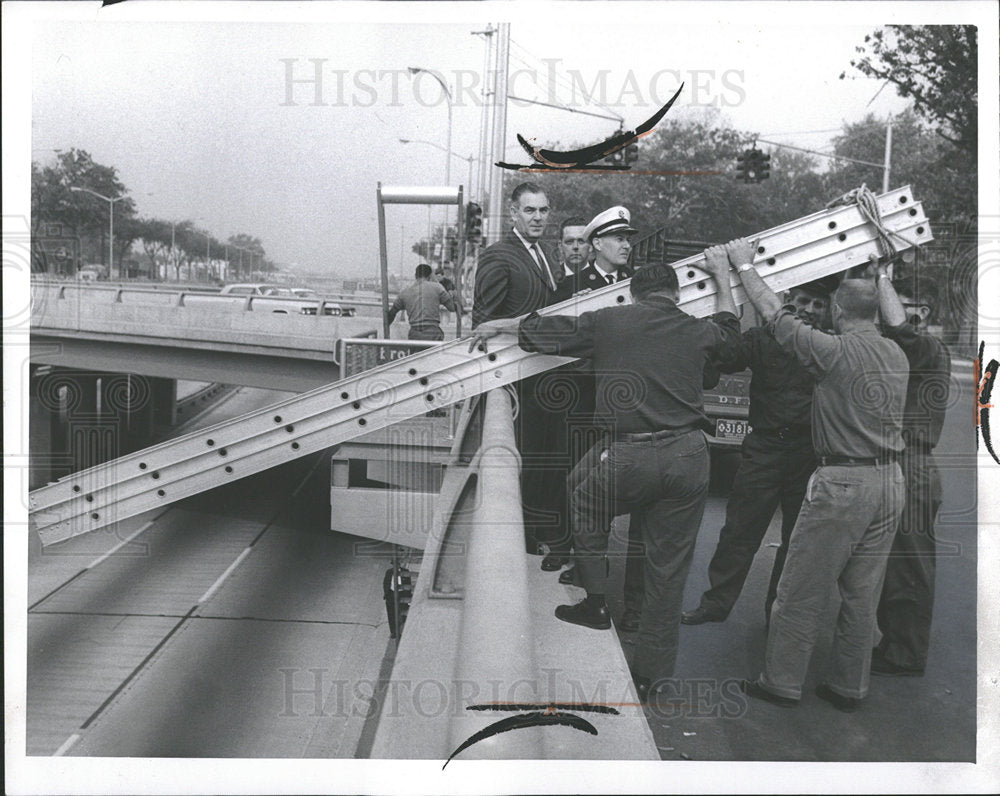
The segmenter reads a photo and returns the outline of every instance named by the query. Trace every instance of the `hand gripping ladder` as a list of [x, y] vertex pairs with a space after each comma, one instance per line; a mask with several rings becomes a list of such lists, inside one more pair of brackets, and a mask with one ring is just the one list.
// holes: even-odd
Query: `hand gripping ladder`
[[[522, 352], [512, 335], [501, 335], [491, 342], [490, 351], [468, 353], [468, 340], [455, 340], [219, 424], [73, 474], [29, 493], [29, 515], [44, 544], [51, 544], [170, 503], [379, 429], [563, 364], [573, 359]], [[930, 227], [919, 203], [914, 202], [907, 186], [877, 197], [881, 230], [860, 211], [857, 204], [831, 208], [760, 233], [756, 259], [760, 275], [777, 292], [868, 262], [869, 256], [880, 254], [879, 236], [891, 235], [898, 251], [933, 240]], [[714, 281], [700, 268], [701, 254], [673, 263], [679, 277], [681, 306], [695, 317], [714, 312]], [[580, 313], [631, 301], [627, 281], [618, 283], [541, 310], [540, 315]], [[733, 289], [737, 305], [748, 301], [741, 287]]]

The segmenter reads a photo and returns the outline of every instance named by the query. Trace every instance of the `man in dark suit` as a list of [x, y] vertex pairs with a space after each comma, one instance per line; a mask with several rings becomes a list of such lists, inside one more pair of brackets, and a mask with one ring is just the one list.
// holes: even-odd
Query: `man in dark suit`
[[561, 276], [557, 280], [557, 288], [556, 303], [566, 300], [583, 288], [579, 283], [579, 275], [587, 267], [591, 254], [591, 246], [584, 234], [588, 223], [580, 217], [571, 217], [564, 220], [560, 225], [559, 253], [561, 258], [562, 268]]
[[[557, 287], [558, 261], [554, 252], [541, 242], [550, 209], [544, 190], [536, 184], [525, 181], [513, 189], [509, 210], [512, 228], [501, 240], [483, 250], [476, 270], [472, 316], [473, 329], [485, 321], [518, 317], [554, 303]], [[555, 419], [561, 402], [558, 381], [543, 373], [515, 383], [518, 407], [515, 431], [522, 460], [521, 481], [526, 547], [530, 554], [542, 554], [541, 544], [557, 541], [567, 535], [565, 512], [565, 476], [569, 468], [564, 429]]]

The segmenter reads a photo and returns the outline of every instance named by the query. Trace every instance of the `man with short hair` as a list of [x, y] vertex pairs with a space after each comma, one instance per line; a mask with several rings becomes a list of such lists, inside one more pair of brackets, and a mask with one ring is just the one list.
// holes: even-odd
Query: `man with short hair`
[[586, 228], [584, 233], [594, 252], [594, 262], [579, 273], [578, 280], [580, 289], [598, 289], [631, 277], [632, 273], [628, 265], [629, 256], [631, 251], [631, 236], [637, 232], [630, 224], [630, 215], [627, 208], [616, 206], [595, 217]]
[[902, 422], [908, 367], [901, 348], [881, 335], [875, 325], [879, 295], [870, 280], [845, 279], [832, 296], [833, 335], [807, 325], [771, 291], [752, 265], [756, 247], [742, 238], [726, 245], [727, 254], [756, 310], [772, 325], [774, 338], [816, 377], [811, 410], [813, 444], [817, 459], [790, 541], [770, 620], [763, 671], [757, 680], [741, 682], [746, 694], [785, 707], [797, 706], [830, 593], [836, 586], [841, 598], [827, 676], [815, 694], [843, 712], [854, 711], [867, 694], [877, 600], [904, 499], [903, 475], [898, 461], [903, 449]]
[[555, 299], [556, 303], [569, 298], [584, 287], [579, 284], [579, 275], [588, 264], [591, 253], [591, 246], [584, 234], [588, 223], [582, 218], [574, 216], [566, 219], [560, 225], [559, 251], [561, 258], [563, 269], [562, 275], [557, 284], [557, 295]]
[[[520, 316], [553, 303], [557, 290], [555, 254], [541, 243], [550, 210], [545, 191], [536, 183], [524, 182], [514, 188], [509, 207], [512, 230], [499, 241], [483, 250], [476, 270], [472, 316], [473, 330], [486, 321]], [[543, 373], [516, 382], [518, 409], [515, 433], [522, 460], [521, 483], [526, 549], [530, 554], [543, 554], [542, 544], [562, 537], [566, 534], [565, 501], [565, 468], [553, 464], [553, 450], [559, 456], [561, 430], [555, 408], [560, 403], [552, 398], [553, 382]]]
[[[726, 519], [708, 570], [710, 588], [703, 593], [699, 607], [682, 613], [681, 622], [688, 625], [725, 621], [740, 594], [753, 561], [779, 504], [782, 512], [781, 545], [776, 554], [765, 604], [765, 618], [769, 615], [791, 535], [808, 481], [815, 467], [810, 416], [815, 377], [775, 340], [770, 326], [765, 324], [744, 331], [735, 360], [715, 363], [721, 373], [733, 373], [751, 368], [749, 420], [752, 430], [743, 441], [740, 462], [726, 507]], [[810, 327], [821, 328], [828, 311], [829, 297], [839, 280], [835, 276], [796, 287], [788, 291], [788, 303], [795, 307], [796, 316]]]
[[901, 347], [910, 366], [902, 433], [905, 444], [902, 468], [906, 484], [906, 498], [901, 521], [889, 556], [877, 617], [882, 639], [873, 653], [871, 673], [882, 676], [923, 676], [929, 645], [934, 596], [936, 544], [934, 524], [942, 498], [940, 475], [932, 452], [941, 434], [950, 391], [951, 362], [947, 349], [938, 339], [926, 333], [927, 320], [932, 310], [930, 290], [911, 279], [895, 287], [884, 265], [878, 265], [877, 279], [883, 334]]
[[[604, 421], [607, 436], [594, 456], [588, 455], [578, 467], [590, 467], [585, 474], [574, 472], [571, 511], [577, 566], [588, 597], [578, 604], [557, 606], [556, 616], [563, 621], [599, 630], [612, 627], [605, 599], [607, 576], [606, 555], [611, 516], [629, 510], [632, 523], [639, 524], [646, 547], [643, 609], [631, 668], [641, 700], [672, 674], [676, 657], [681, 597], [707, 495], [710, 463], [705, 440], [702, 384], [705, 361], [711, 357], [728, 358], [740, 338], [725, 254], [720, 246], [706, 251], [706, 268], [716, 280], [717, 314], [714, 319], [692, 317], [678, 307], [679, 289], [676, 273], [668, 264], [648, 265], [636, 273], [629, 286], [635, 302], [582, 313], [579, 317], [530, 315], [521, 321], [496, 321], [481, 325], [475, 335], [482, 342], [503, 331], [518, 333], [520, 347], [527, 351], [582, 358], [592, 362], [596, 381], [597, 421]], [[615, 224], [627, 229], [628, 221], [620, 217]]]
[[451, 311], [455, 311], [455, 303], [450, 293], [440, 284], [432, 279], [432, 269], [428, 264], [420, 263], [415, 270], [415, 282], [402, 290], [390, 308], [387, 315], [389, 324], [393, 323], [399, 311], [405, 311], [409, 325], [408, 340], [442, 341], [444, 337], [440, 324], [440, 310], [442, 306]]

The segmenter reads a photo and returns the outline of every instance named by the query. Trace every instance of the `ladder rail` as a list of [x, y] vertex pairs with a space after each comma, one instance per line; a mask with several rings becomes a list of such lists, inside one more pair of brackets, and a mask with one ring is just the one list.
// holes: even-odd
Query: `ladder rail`
[[[65, 477], [29, 493], [29, 514], [45, 544], [50, 544], [206, 490], [339, 443], [569, 362], [573, 359], [521, 352], [513, 335], [501, 335], [487, 352], [468, 352], [468, 340], [451, 341], [230, 420]], [[853, 204], [823, 211], [760, 233], [759, 272], [776, 292], [866, 262], [869, 255], [878, 252], [876, 232]], [[913, 202], [907, 187], [878, 197], [884, 224], [913, 246], [933, 239], [919, 203]], [[699, 266], [703, 253], [671, 264], [678, 272], [681, 306], [690, 314], [703, 316], [714, 312], [715, 282]], [[627, 280], [572, 298], [539, 311], [541, 315], [581, 313], [630, 301]], [[740, 305], [748, 300], [733, 273], [734, 297]]]

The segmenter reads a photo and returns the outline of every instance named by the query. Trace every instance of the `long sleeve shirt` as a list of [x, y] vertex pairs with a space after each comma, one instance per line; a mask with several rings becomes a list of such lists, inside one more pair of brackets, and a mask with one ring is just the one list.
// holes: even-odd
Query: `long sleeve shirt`
[[595, 422], [612, 424], [617, 432], [628, 433], [706, 427], [708, 421], [703, 411], [703, 378], [706, 359], [731, 359], [740, 334], [738, 318], [729, 312], [719, 313], [712, 319], [696, 318], [684, 312], [670, 299], [654, 296], [629, 305], [606, 308], [582, 314], [578, 317], [529, 315], [519, 325], [519, 345], [526, 351], [585, 358], [591, 362], [596, 384], [596, 405]]
[[766, 432], [787, 428], [802, 429], [805, 435], [811, 424], [811, 409], [815, 378], [794, 356], [777, 342], [769, 326], [759, 326], [746, 331], [742, 335], [733, 360], [716, 363], [722, 373], [734, 373], [750, 368], [752, 373], [749, 391], [749, 422], [755, 431]]

